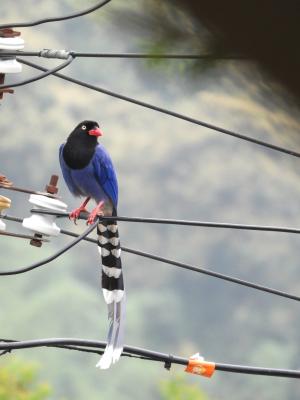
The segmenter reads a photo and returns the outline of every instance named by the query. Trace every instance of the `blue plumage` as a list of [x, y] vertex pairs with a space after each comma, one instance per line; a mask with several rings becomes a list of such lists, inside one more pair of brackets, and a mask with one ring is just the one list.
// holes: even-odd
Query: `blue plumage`
[[118, 186], [116, 174], [111, 158], [103, 145], [99, 144], [96, 146], [94, 154], [88, 165], [80, 169], [71, 169], [66, 163], [63, 157], [63, 152], [64, 144], [61, 144], [59, 152], [59, 159], [64, 179], [71, 193], [75, 196], [91, 196], [98, 204], [101, 200], [106, 201], [109, 199], [112, 203], [115, 209], [117, 209], [118, 199]]

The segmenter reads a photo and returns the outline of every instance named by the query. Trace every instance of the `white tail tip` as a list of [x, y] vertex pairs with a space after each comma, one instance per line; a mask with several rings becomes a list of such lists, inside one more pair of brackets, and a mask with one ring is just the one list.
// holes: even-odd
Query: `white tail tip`
[[112, 347], [111, 345], [106, 347], [104, 353], [97, 364], [96, 365], [97, 368], [104, 369], [108, 369], [111, 365], [113, 361], [113, 355], [114, 351], [113, 350], [113, 345]]

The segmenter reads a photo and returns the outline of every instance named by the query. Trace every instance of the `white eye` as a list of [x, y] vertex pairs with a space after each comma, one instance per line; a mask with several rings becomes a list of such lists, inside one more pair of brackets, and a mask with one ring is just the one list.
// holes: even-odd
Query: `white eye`
[[82, 125], [81, 129], [84, 130], [86, 130], [87, 129], [85, 125]]

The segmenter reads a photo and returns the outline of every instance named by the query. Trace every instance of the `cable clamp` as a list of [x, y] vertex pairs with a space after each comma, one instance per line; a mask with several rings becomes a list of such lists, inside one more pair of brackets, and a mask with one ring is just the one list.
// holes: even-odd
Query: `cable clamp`
[[174, 358], [173, 355], [169, 354], [169, 356], [167, 360], [165, 361], [164, 368], [168, 370], [169, 371], [170, 371], [173, 359]]
[[210, 362], [203, 360], [205, 359], [198, 354], [200, 353], [195, 354], [189, 358], [189, 361], [187, 366], [185, 370], [185, 372], [194, 374], [199, 375], [210, 378], [213, 374], [215, 370], [215, 364], [214, 362]]
[[40, 57], [58, 59], [68, 59], [71, 54], [72, 53], [66, 50], [48, 49], [43, 49], [39, 54]]

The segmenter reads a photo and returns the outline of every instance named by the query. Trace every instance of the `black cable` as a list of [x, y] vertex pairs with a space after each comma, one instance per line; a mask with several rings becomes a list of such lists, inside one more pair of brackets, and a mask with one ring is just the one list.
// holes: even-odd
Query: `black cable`
[[[82, 240], [90, 233], [96, 228], [98, 222], [95, 222], [95, 223], [87, 228], [85, 232], [80, 235], [74, 240], [65, 246], [54, 254], [40, 261], [25, 267], [22, 267], [18, 269], [14, 270], [2, 271], [0, 272], [0, 276], [4, 276], [13, 275], [24, 273], [30, 271], [43, 265], [47, 264], [57, 258], [64, 253], [73, 247]], [[6, 217], [4, 217], [2, 218], [6, 219], [10, 219]]]
[[[176, 112], [171, 111], [167, 109], [160, 107], [126, 96], [122, 95], [100, 87], [82, 81], [68, 76], [63, 74], [57, 73], [53, 73], [53, 75], [65, 80], [79, 85], [98, 92], [123, 100], [155, 111], [198, 125], [215, 131], [235, 137], [276, 151], [287, 154], [297, 157], [300, 157], [300, 153], [296, 151], [287, 149], [273, 144], [238, 133], [203, 121], [193, 118], [187, 116]], [[19, 62], [32, 67], [43, 71], [44, 68], [28, 61], [23, 60], [18, 58]]]
[[[83, 58], [117, 58], [140, 59], [186, 59], [223, 60], [236, 60], [234, 59], [243, 60], [248, 58], [241, 56], [220, 55], [208, 54], [163, 54], [141, 53], [93, 53], [70, 51], [70, 52], [76, 59], [78, 57]], [[40, 51], [23, 51], [19, 50], [15, 51], [11, 50], [0, 51], [1, 57], [8, 57], [12, 56], [25, 57], [31, 56], [32, 57], [43, 57]]]
[[39, 80], [51, 75], [57, 71], [61, 70], [68, 66], [74, 59], [73, 55], [69, 55], [68, 59], [60, 65], [48, 70], [46, 69], [45, 68], [45, 72], [39, 75], [16, 83], [0, 85], [0, 91], [3, 89], [17, 87], [25, 85]]
[[[126, 252], [168, 264], [173, 265], [177, 267], [211, 276], [227, 281], [258, 290], [276, 295], [282, 297], [291, 299], [296, 301], [300, 301], [300, 297], [295, 295], [290, 294], [286, 292], [281, 291], [261, 285], [240, 279], [236, 278], [207, 269], [198, 267], [191, 265], [179, 262], [148, 253], [141, 251], [121, 246], [122, 251]], [[17, 222], [22, 222], [22, 219], [5, 215], [4, 214], [1, 218]], [[79, 238], [78, 234], [65, 230], [61, 229], [60, 232], [66, 235]], [[32, 269], [27, 267], [28, 268], [14, 271], [10, 271], [9, 275], [11, 275], [26, 272]], [[88, 241], [97, 244], [97, 241], [94, 239], [85, 237], [80, 240]], [[8, 275], [8, 273], [0, 273], [0, 277], [2, 275]], [[41, 266], [39, 265], [35, 265], [34, 268]], [[48, 262], [52, 260], [46, 261]]]
[[158, 256], [137, 250], [130, 249], [126, 247], [122, 247], [122, 250], [133, 254], [155, 260], [164, 263], [188, 270], [200, 273], [233, 283], [244, 286], [261, 291], [273, 294], [282, 297], [291, 299], [296, 301], [300, 301], [300, 297], [295, 295], [290, 294], [286, 292], [281, 291], [261, 285], [255, 283], [240, 279], [227, 275], [223, 274], [207, 269], [179, 262]]
[[30, 22], [22, 23], [13, 23], [15, 22], [0, 25], [0, 29], [10, 28], [25, 27], [30, 27], [50, 22], [56, 22], [71, 19], [85, 15], [90, 13], [100, 8], [109, 2], [111, 0], [105, 0], [97, 3], [93, 6], [87, 9], [74, 13], [66, 15], [67, 16], [45, 18], [38, 20]]
[[[5, 351], [10, 351], [29, 348], [46, 347], [61, 347], [68, 348], [71, 350], [76, 350], [85, 351], [85, 348], [90, 349], [104, 349], [107, 342], [83, 339], [63, 338], [50, 338], [48, 339], [43, 339], [20, 341], [10, 341], [0, 342], [0, 350]], [[300, 370], [265, 368], [261, 368], [250, 366], [226, 364], [222, 363], [215, 363], [215, 369], [220, 371], [245, 374], [274, 376], [279, 377], [300, 378]], [[175, 356], [142, 348], [130, 346], [124, 346], [124, 353], [130, 355], [143, 357], [143, 359], [158, 361], [165, 363], [171, 360], [172, 364], [175, 364], [187, 366], [189, 362], [189, 359], [181, 357]]]
[[[237, 224], [218, 222], [198, 221], [194, 221], [171, 219], [149, 218], [132, 217], [120, 216], [113, 217], [105, 216], [100, 216], [99, 219], [101, 221], [111, 221], [109, 220], [127, 222], [140, 223], [161, 224], [198, 227], [219, 228], [225, 229], [244, 230], [273, 232], [292, 233], [300, 234], [300, 229], [298, 228], [285, 227], [269, 226], [256, 225], [244, 224]], [[59, 212], [37, 209], [31, 209], [31, 212], [40, 214], [49, 215], [54, 215], [58, 217], [69, 217], [69, 213], [65, 212]], [[81, 213], [80, 219], [87, 219], [88, 213]]]
[[[104, 350], [89, 349], [84, 347], [68, 345], [57, 345], [53, 346], [49, 345], [48, 347], [65, 349], [69, 350], [73, 350], [88, 353], [92, 353], [100, 355], [103, 355], [104, 351]], [[158, 360], [154, 360], [148, 357], [141, 356], [135, 355], [128, 353], [122, 352], [121, 356], [123, 357], [127, 357], [140, 359], [152, 361], [156, 361]], [[3, 351], [3, 355], [11, 351], [9, 350], [5, 350], [7, 351]], [[1, 353], [0, 356], [2, 355]]]

